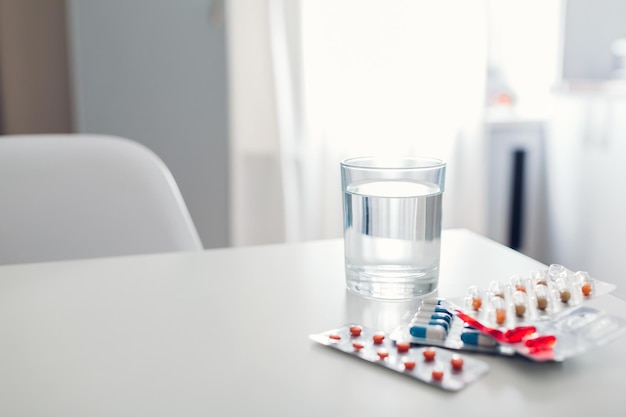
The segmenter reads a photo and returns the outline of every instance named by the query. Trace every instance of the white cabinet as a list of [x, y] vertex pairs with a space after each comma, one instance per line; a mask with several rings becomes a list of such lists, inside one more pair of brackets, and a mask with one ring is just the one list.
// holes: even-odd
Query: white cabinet
[[546, 122], [542, 120], [531, 120], [512, 117], [488, 121], [486, 126], [488, 161], [488, 236], [497, 241], [544, 262], [550, 263], [547, 250], [546, 229], [547, 214], [545, 158], [545, 138]]

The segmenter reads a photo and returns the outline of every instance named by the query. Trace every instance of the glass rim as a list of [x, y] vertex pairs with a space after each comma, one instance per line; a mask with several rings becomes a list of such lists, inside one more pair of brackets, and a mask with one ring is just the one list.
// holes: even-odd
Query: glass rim
[[434, 169], [446, 167], [446, 162], [441, 159], [432, 157], [414, 156], [386, 156], [382, 157], [372, 156], [359, 156], [346, 158], [341, 161], [341, 166], [354, 169], [375, 170], [409, 170]]

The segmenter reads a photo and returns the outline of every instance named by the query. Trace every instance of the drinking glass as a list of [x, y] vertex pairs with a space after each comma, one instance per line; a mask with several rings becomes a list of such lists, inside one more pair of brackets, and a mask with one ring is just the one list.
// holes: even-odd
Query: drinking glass
[[341, 171], [343, 198], [345, 263], [346, 283], [348, 289], [370, 298], [403, 300], [432, 294], [437, 288], [439, 272], [442, 216], [442, 199], [444, 188], [446, 163], [438, 159], [423, 157], [399, 157], [391, 158], [369, 157], [358, 157], [342, 160]]

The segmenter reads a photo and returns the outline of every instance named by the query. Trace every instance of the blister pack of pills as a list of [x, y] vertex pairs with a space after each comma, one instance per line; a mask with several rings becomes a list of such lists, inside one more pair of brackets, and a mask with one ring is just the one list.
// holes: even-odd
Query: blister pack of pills
[[599, 281], [590, 277], [588, 273], [580, 271], [575, 273], [561, 265], [553, 264], [546, 270], [534, 271], [528, 276], [514, 275], [506, 282], [493, 281], [485, 288], [474, 286], [469, 287], [463, 300], [451, 300], [451, 302], [461, 306], [463, 310], [486, 326], [507, 329], [518, 327], [530, 322], [549, 321], [554, 319], [567, 310], [580, 305], [589, 300], [609, 293], [615, 289], [614, 285]]
[[312, 340], [355, 357], [397, 372], [415, 379], [448, 391], [459, 391], [488, 372], [489, 366], [483, 361], [447, 350], [434, 347], [416, 347], [405, 341], [394, 342], [387, 334], [366, 328], [357, 324], [350, 324], [343, 327], [326, 331], [322, 333], [310, 335]]
[[410, 323], [399, 327], [391, 335], [392, 339], [419, 344], [440, 346], [452, 349], [477, 351], [507, 355], [519, 354], [535, 361], [559, 361], [605, 344], [626, 332], [626, 320], [599, 310], [584, 305], [585, 301], [609, 293], [615, 286], [591, 278], [584, 272], [573, 272], [556, 263], [547, 270], [534, 272], [529, 277], [515, 276], [505, 283], [493, 282], [484, 290], [473, 286], [468, 289], [466, 297], [459, 300], [425, 299]]
[[480, 331], [467, 325], [463, 320], [458, 317], [454, 308], [445, 308], [450, 305], [443, 299], [434, 298], [430, 299], [424, 299], [409, 323], [397, 327], [390, 335], [391, 339], [397, 342], [406, 341], [415, 344], [444, 347], [449, 349], [473, 351], [509, 355], [513, 355], [517, 352], [509, 345], [498, 343], [493, 337], [484, 334]]
[[457, 311], [457, 317], [461, 318], [467, 326], [477, 330], [483, 335], [494, 339], [498, 344], [512, 348], [517, 353], [536, 361], [562, 361], [568, 358], [585, 352], [593, 348], [605, 345], [626, 332], [626, 321], [622, 318], [588, 306], [581, 305], [570, 309], [566, 309], [549, 320], [544, 320], [505, 330], [485, 326], [477, 320], [461, 311]]

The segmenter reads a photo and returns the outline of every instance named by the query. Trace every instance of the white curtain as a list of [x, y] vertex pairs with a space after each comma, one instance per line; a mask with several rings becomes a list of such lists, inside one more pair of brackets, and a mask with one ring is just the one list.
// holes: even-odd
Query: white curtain
[[485, 225], [485, 168], [482, 128], [482, 116], [486, 70], [485, 8], [483, 3], [458, 0], [432, 1], [390, 0], [385, 2], [370, 0], [230, 0], [227, 4], [230, 79], [232, 244], [241, 245], [338, 237], [342, 236], [339, 161], [346, 156], [386, 154], [419, 155], [441, 157], [449, 163], [444, 201], [444, 227], [466, 227], [482, 233]]

